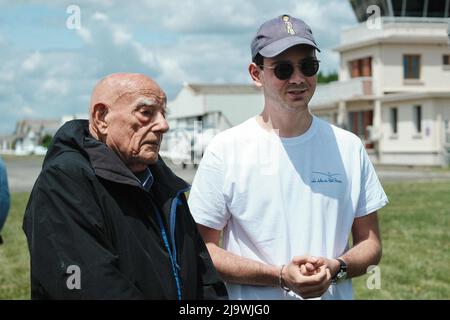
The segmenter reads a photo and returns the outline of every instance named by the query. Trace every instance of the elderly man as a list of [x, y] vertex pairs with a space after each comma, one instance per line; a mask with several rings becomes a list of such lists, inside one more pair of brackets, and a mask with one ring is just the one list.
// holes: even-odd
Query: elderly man
[[207, 299], [227, 298], [226, 290], [215, 269], [190, 214], [184, 193], [189, 187], [183, 180], [174, 175], [158, 156], [162, 136], [169, 128], [165, 118], [166, 106], [166, 95], [155, 82], [142, 74], [113, 74], [100, 81], [92, 93], [90, 108], [90, 121], [77, 120], [66, 123], [56, 134], [45, 158], [42, 171], [33, 189], [25, 214], [23, 227], [27, 236], [31, 260], [31, 298], [82, 299]]

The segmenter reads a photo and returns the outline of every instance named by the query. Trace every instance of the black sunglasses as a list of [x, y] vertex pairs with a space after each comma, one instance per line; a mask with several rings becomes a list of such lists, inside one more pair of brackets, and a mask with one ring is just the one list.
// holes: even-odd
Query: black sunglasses
[[[276, 77], [281, 80], [285, 80], [289, 79], [292, 75], [294, 71], [294, 67], [291, 63], [285, 62], [281, 62], [274, 67], [270, 66], [260, 65], [260, 67], [264, 67], [266, 68], [273, 69]], [[309, 77], [314, 75], [318, 72], [319, 68], [319, 60], [311, 58], [308, 58], [301, 61], [301, 63], [297, 65], [304, 76]]]

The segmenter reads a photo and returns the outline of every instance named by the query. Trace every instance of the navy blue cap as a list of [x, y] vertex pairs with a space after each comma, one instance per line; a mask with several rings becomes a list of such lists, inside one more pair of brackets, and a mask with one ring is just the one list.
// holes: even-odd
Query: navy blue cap
[[281, 15], [262, 24], [251, 44], [252, 58], [253, 58], [259, 53], [264, 57], [271, 58], [281, 53], [291, 47], [300, 44], [304, 44], [309, 45], [320, 51], [314, 39], [311, 29], [303, 20], [286, 15]]

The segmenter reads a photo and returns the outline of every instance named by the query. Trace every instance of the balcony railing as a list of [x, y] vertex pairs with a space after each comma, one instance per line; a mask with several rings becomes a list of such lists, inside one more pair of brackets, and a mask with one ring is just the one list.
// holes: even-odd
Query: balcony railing
[[450, 18], [428, 18], [406, 17], [382, 17], [378, 28], [369, 28], [365, 22], [346, 30], [342, 31], [341, 38], [340, 47], [355, 44], [373, 39], [386, 38], [393, 36], [398, 37], [412, 37], [441, 38], [444, 40], [448, 37], [447, 30], [450, 20]]
[[336, 81], [321, 85], [317, 85], [315, 93], [309, 105], [313, 108], [325, 107], [328, 105], [333, 105], [342, 100], [347, 100], [355, 98], [367, 98], [372, 96], [372, 77], [360, 77], [358, 78], [354, 78], [347, 81]]

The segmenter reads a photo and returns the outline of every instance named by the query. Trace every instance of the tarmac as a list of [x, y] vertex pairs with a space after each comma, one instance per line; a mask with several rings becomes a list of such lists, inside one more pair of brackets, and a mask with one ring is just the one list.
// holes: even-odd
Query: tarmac
[[[41, 170], [43, 160], [44, 156], [12, 156], [8, 155], [2, 157], [6, 165], [10, 192], [30, 192]], [[403, 166], [376, 166], [376, 171], [380, 180], [382, 183], [399, 182], [442, 181], [450, 181], [450, 169], [445, 170], [436, 168]], [[192, 165], [187, 165], [185, 169], [180, 165], [173, 164], [169, 161], [165, 161], [175, 173], [186, 181], [191, 184], [195, 176], [196, 168]]]

